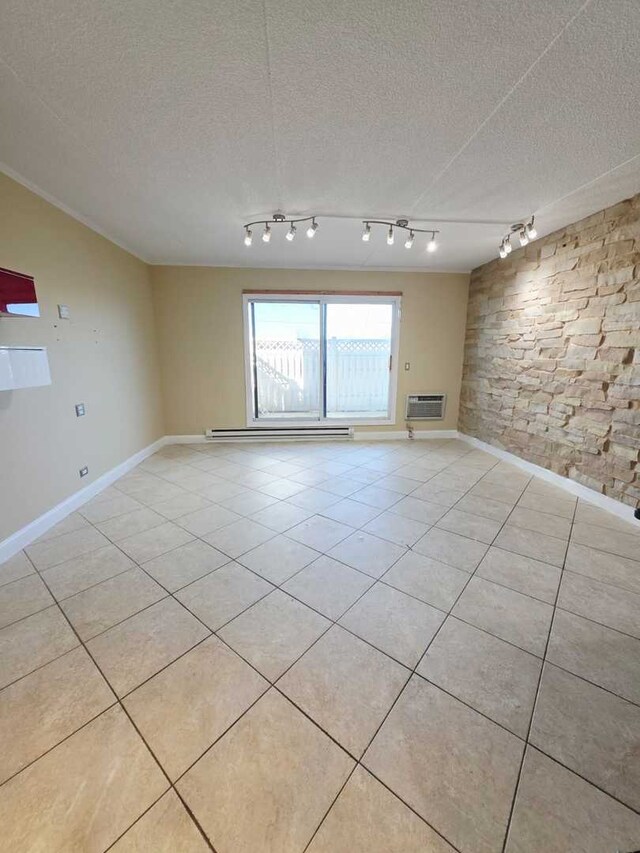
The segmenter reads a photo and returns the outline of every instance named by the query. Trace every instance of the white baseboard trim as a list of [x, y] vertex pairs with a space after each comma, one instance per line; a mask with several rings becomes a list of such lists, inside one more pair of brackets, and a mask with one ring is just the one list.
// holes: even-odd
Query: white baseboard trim
[[[354, 437], [354, 441], [383, 440], [409, 440], [408, 431], [406, 429], [397, 431], [367, 431], [355, 432]], [[454, 439], [459, 437], [457, 430], [414, 430], [414, 439]]]
[[520, 468], [528, 473], [546, 481], [570, 493], [575, 496], [615, 515], [626, 521], [637, 525], [638, 523], [634, 518], [634, 508], [610, 497], [599, 493], [569, 478], [565, 477], [524, 459], [514, 454], [489, 444], [469, 435], [458, 433], [458, 437], [476, 448], [489, 453]]
[[92, 498], [138, 465], [148, 457], [156, 452], [168, 443], [166, 437], [162, 437], [155, 442], [141, 450], [123, 462], [108, 471], [86, 486], [82, 488], [16, 532], [0, 542], [0, 564], [14, 555], [41, 536], [48, 530], [87, 502]]

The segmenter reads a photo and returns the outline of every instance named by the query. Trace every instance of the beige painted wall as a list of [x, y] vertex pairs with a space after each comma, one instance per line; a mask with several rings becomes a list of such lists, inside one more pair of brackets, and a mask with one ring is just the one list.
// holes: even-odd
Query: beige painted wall
[[[157, 352], [148, 266], [0, 173], [0, 266], [35, 275], [42, 316], [38, 319], [0, 318], [0, 345], [47, 345], [52, 379], [52, 386], [0, 393], [0, 541], [122, 461], [163, 435]], [[57, 319], [57, 303], [69, 305], [72, 319], [64, 321]], [[87, 413], [84, 418], [75, 418], [74, 403], [85, 402]], [[80, 481], [77, 469], [88, 464], [90, 476]]]
[[[396, 426], [361, 428], [373, 430], [403, 429], [405, 395], [410, 392], [443, 391], [448, 395], [446, 418], [441, 422], [422, 422], [418, 429], [455, 429], [457, 423], [469, 275], [451, 274], [342, 271], [275, 270], [156, 266], [151, 268], [161, 357], [165, 426], [168, 434], [201, 434], [206, 427], [235, 428], [246, 426], [246, 417], [242, 306], [242, 289], [362, 290], [403, 291]], [[406, 361], [411, 362], [411, 370], [405, 373], [403, 366]]]

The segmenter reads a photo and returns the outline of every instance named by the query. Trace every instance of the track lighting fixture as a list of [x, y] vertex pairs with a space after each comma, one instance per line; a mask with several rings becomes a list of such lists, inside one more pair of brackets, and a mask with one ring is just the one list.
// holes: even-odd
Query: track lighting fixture
[[409, 249], [413, 247], [415, 239], [415, 234], [420, 233], [431, 234], [431, 238], [427, 245], [427, 252], [434, 252], [437, 248], [435, 236], [440, 232], [432, 229], [423, 229], [410, 226], [408, 219], [399, 219], [394, 222], [386, 220], [364, 220], [363, 225], [364, 229], [362, 235], [362, 241], [369, 242], [371, 235], [371, 225], [381, 225], [388, 228], [386, 241], [388, 245], [393, 245], [395, 240], [395, 230], [400, 229], [406, 231], [407, 235], [404, 244], [405, 248]]
[[[271, 219], [252, 221], [244, 225], [244, 244], [248, 247], [252, 245], [253, 237], [252, 227], [260, 225], [263, 229], [261, 235], [263, 243], [270, 243], [274, 226], [287, 225], [288, 229], [285, 233], [286, 239], [290, 242], [294, 240], [297, 232], [297, 225], [301, 223], [307, 223], [306, 234], [309, 239], [313, 239], [318, 231], [318, 215], [312, 215], [303, 217], [287, 218], [283, 213], [274, 213]], [[394, 245], [397, 230], [406, 232], [404, 243], [405, 248], [410, 249], [414, 246], [416, 234], [427, 234], [431, 235], [425, 250], [430, 253], [436, 251], [437, 247], [436, 236], [440, 231], [431, 228], [427, 229], [410, 226], [408, 219], [398, 219], [394, 221], [384, 220], [362, 220], [363, 229], [361, 237], [362, 241], [367, 242], [371, 241], [372, 226], [377, 225], [384, 226], [387, 231], [387, 245]], [[351, 217], [328, 216], [327, 218], [346, 219]]]
[[525, 247], [529, 242], [537, 237], [537, 231], [534, 224], [534, 216], [532, 215], [530, 221], [526, 223], [521, 222], [512, 224], [510, 229], [510, 233], [504, 237], [499, 246], [499, 256], [503, 259], [507, 257], [511, 252], [513, 247], [511, 241], [512, 237], [517, 236], [521, 247]]

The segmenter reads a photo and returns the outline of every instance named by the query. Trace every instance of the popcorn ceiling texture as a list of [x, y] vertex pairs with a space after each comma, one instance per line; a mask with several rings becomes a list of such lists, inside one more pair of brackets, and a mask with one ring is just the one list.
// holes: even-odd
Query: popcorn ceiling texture
[[640, 505], [640, 242], [640, 194], [515, 250], [506, 260], [497, 259], [474, 270], [471, 275], [459, 424], [459, 430], [633, 506]]

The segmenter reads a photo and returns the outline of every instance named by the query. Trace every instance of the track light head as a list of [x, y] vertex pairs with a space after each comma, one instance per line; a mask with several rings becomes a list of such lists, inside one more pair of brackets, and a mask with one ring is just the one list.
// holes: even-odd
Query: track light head
[[262, 235], [262, 239], [264, 243], [269, 243], [271, 238], [271, 229], [268, 223], [265, 223], [265, 227], [264, 231]]
[[370, 240], [371, 234], [371, 229], [370, 225], [367, 221], [364, 226], [363, 232], [362, 235], [362, 241], [367, 242], [371, 241]]
[[435, 232], [432, 232], [431, 238], [427, 244], [426, 248], [427, 252], [432, 253], [437, 250], [437, 244], [435, 236]]
[[510, 236], [509, 236], [505, 238], [504, 245], [504, 249], [507, 255], [511, 253], [513, 248], [511, 243]]
[[394, 234], [393, 227], [394, 226], [390, 225], [387, 236], [387, 244], [389, 245], [393, 245], [394, 243]]
[[313, 219], [311, 224], [308, 228], [306, 232], [308, 238], [312, 239], [315, 235], [318, 228], [318, 226], [315, 220], [316, 219]]
[[292, 223], [289, 230], [286, 235], [286, 240], [291, 241], [295, 238], [296, 232], [296, 228], [294, 224]]
[[532, 215], [530, 222], [525, 226], [525, 230], [529, 240], [534, 240], [537, 236], [537, 231], [534, 224], [534, 218]]
[[248, 247], [251, 246], [252, 242], [252, 231], [247, 227], [245, 228], [244, 245]]
[[409, 249], [412, 247], [414, 240], [415, 236], [413, 231], [410, 231], [408, 236], [404, 244], [405, 248]]
[[499, 257], [503, 259], [507, 257], [508, 253], [505, 247], [505, 245], [504, 241], [500, 243], [499, 252]]
[[529, 238], [525, 228], [523, 228], [518, 235], [521, 248], [525, 246], [529, 243]]

